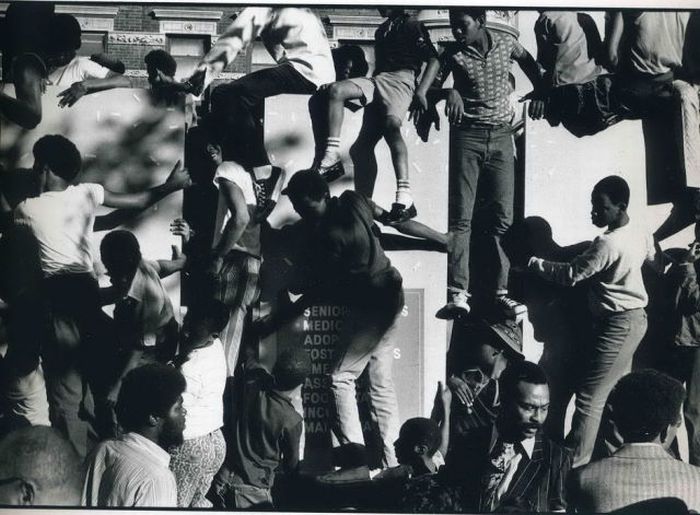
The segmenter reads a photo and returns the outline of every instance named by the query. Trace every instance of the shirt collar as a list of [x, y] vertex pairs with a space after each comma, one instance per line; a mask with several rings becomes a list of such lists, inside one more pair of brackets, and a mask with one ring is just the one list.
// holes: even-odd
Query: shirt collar
[[123, 441], [139, 447], [144, 451], [149, 453], [153, 457], [157, 464], [161, 465], [166, 468], [169, 468], [170, 458], [170, 454], [153, 441], [136, 432], [129, 432], [120, 437]]
[[[533, 454], [536, 441], [536, 436], [533, 436], [517, 443], [525, 452], [528, 458], [528, 459], [532, 459]], [[493, 427], [492, 437], [489, 448], [489, 453], [492, 452], [499, 438], [499, 434], [495, 423]]]

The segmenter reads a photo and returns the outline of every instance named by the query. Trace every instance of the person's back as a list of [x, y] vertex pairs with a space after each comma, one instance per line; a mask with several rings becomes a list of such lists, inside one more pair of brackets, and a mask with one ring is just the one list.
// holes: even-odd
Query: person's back
[[595, 59], [602, 50], [601, 40], [593, 21], [586, 15], [572, 11], [543, 11], [535, 24], [535, 34], [537, 39], [538, 49], [537, 61], [545, 70], [545, 82], [547, 86], [555, 87], [568, 84], [584, 84], [604, 72], [602, 68], [596, 64]]
[[584, 512], [607, 512], [645, 500], [664, 497], [674, 497], [683, 500], [691, 510], [700, 510], [700, 468], [681, 462], [668, 453], [681, 421], [681, 406], [685, 397], [685, 390], [682, 383], [665, 374], [651, 369], [630, 373], [618, 381], [608, 398], [611, 418], [624, 443], [613, 455], [574, 470], [567, 487], [567, 496], [571, 505]]
[[395, 17], [387, 19], [377, 30], [375, 34], [375, 75], [384, 72], [391, 72], [401, 70], [410, 70], [419, 75], [423, 63], [436, 54], [424, 25], [413, 16], [403, 13]]
[[299, 447], [303, 429], [303, 418], [294, 408], [291, 399], [300, 394], [302, 384], [310, 372], [310, 356], [304, 348], [287, 348], [279, 354], [271, 374], [251, 357], [235, 377], [240, 381], [235, 385], [233, 403], [224, 423], [224, 430], [227, 446], [227, 454], [225, 462], [214, 481], [214, 503], [216, 508], [265, 509], [272, 506], [271, 490], [278, 472], [295, 472], [299, 462]]
[[631, 223], [621, 227], [607, 231], [593, 242], [593, 246], [602, 249], [601, 256], [604, 261], [604, 267], [594, 278], [590, 295], [590, 306], [595, 311], [619, 311], [646, 307], [648, 296], [644, 287], [642, 276], [642, 266], [648, 261], [653, 260], [654, 254], [653, 241], [650, 234], [636, 224]]
[[576, 505], [579, 510], [585, 512], [608, 512], [639, 501], [662, 497], [673, 497], [683, 499], [691, 510], [700, 510], [700, 468], [688, 464], [674, 458], [658, 445], [650, 444], [633, 444], [624, 446], [611, 457], [602, 459], [572, 472], [572, 490], [576, 492]]
[[250, 363], [244, 372], [242, 389], [233, 415], [234, 421], [227, 462], [235, 473], [248, 484], [264, 488], [270, 488], [274, 481], [275, 471], [280, 464], [283, 450], [280, 445], [283, 441], [291, 436], [300, 438], [302, 418], [295, 410], [290, 400], [272, 388], [274, 379], [266, 370]]
[[15, 208], [15, 222], [26, 225], [30, 227], [39, 244], [42, 269], [47, 276], [68, 273], [91, 273], [93, 268], [91, 242], [90, 241], [96, 208], [104, 202], [104, 191], [101, 185], [94, 184], [79, 184], [60, 191], [47, 191], [37, 197], [25, 199]]

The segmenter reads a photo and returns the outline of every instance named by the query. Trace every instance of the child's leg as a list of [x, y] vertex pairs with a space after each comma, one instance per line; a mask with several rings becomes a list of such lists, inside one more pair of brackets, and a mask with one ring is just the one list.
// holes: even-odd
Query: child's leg
[[354, 172], [355, 191], [369, 198], [372, 198], [378, 168], [374, 150], [382, 135], [382, 128], [376, 110], [373, 106], [368, 106], [364, 113], [361, 129], [356, 140], [350, 149], [350, 156], [353, 162]]
[[345, 102], [349, 100], [362, 99], [364, 96], [362, 89], [352, 81], [343, 81], [334, 83], [329, 86], [327, 91], [328, 99], [328, 134], [324, 154], [321, 160], [320, 167], [327, 168], [339, 161], [339, 148], [340, 136], [344, 119]]
[[401, 134], [401, 120], [395, 116], [390, 115], [385, 119], [384, 130], [384, 137], [390, 149], [395, 174], [397, 182], [396, 204], [401, 204], [405, 210], [413, 204], [410, 187], [407, 150], [405, 142]]

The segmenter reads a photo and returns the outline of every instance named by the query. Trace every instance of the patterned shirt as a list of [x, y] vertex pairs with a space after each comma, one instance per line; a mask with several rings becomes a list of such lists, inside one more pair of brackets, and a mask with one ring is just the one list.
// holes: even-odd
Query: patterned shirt
[[514, 112], [510, 101], [511, 87], [509, 81], [511, 66], [511, 60], [520, 58], [526, 54], [526, 50], [510, 35], [486, 29], [488, 41], [488, 49], [484, 55], [472, 46], [465, 46], [458, 43], [447, 46], [441, 57], [441, 70], [439, 74], [442, 81], [452, 72], [454, 80], [454, 87], [463, 98], [465, 115], [461, 124], [466, 127], [475, 125], [496, 126], [509, 124]]

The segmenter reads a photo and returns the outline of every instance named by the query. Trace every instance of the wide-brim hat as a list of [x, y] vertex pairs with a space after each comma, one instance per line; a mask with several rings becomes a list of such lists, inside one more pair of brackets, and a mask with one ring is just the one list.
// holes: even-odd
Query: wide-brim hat
[[507, 319], [496, 321], [484, 321], [489, 329], [496, 337], [500, 343], [504, 346], [504, 350], [510, 353], [513, 357], [520, 358], [524, 358], [523, 350], [522, 331], [520, 327], [514, 320]]

